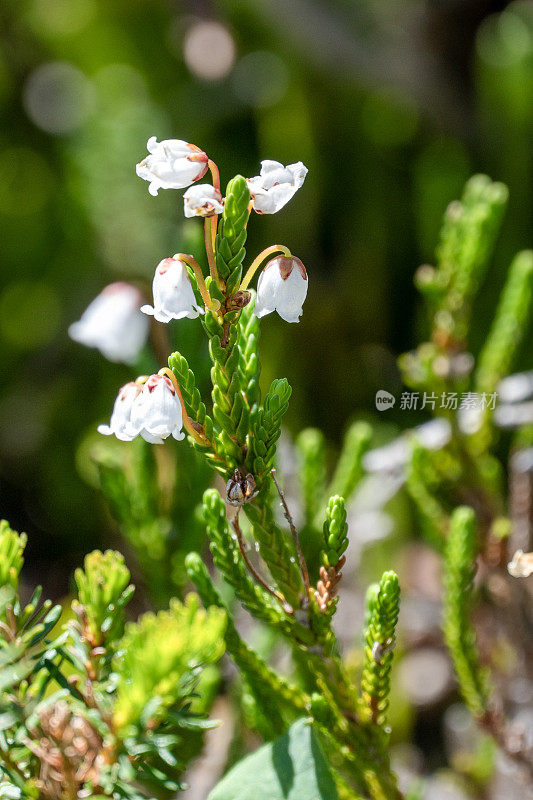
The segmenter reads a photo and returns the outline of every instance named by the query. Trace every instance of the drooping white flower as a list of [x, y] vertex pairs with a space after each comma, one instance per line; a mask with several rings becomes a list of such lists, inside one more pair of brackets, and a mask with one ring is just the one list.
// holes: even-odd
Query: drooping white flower
[[98, 432], [104, 435], [114, 435], [119, 439], [123, 441], [131, 441], [137, 434], [131, 430], [131, 415], [133, 404], [142, 391], [142, 385], [133, 382], [129, 382], [121, 388], [116, 398], [109, 426], [107, 425], [98, 425]]
[[280, 210], [294, 195], [303, 184], [308, 170], [301, 161], [285, 167], [277, 161], [265, 160], [261, 162], [260, 175], [247, 180], [255, 212], [263, 214], [273, 214]]
[[176, 256], [169, 258], [163, 259], [156, 268], [152, 286], [154, 302], [154, 306], [148, 305], [142, 305], [141, 310], [144, 314], [153, 315], [157, 321], [166, 323], [173, 319], [190, 318], [195, 318], [204, 311], [197, 303], [184, 262]]
[[210, 184], [196, 184], [188, 189], [184, 194], [184, 213], [187, 218], [198, 216], [203, 217], [209, 217], [217, 214], [221, 214], [223, 210], [223, 200], [220, 191]]
[[257, 295], [254, 313], [260, 318], [276, 310], [282, 319], [288, 322], [296, 323], [303, 312], [302, 306], [307, 294], [308, 286], [308, 280], [305, 267], [299, 258], [292, 256], [278, 256], [267, 263], [259, 278], [257, 286]]
[[148, 320], [140, 313], [139, 305], [142, 299], [142, 293], [135, 287], [122, 281], [108, 285], [90, 304], [80, 319], [69, 327], [69, 334], [72, 339], [86, 346], [97, 348], [108, 359], [113, 362], [134, 363], [147, 339], [149, 326]]
[[148, 156], [136, 165], [136, 171], [138, 176], [150, 182], [149, 191], [153, 196], [157, 195], [159, 189], [179, 189], [184, 188], [203, 177], [208, 170], [208, 156], [197, 147], [182, 140], [172, 139], [157, 142], [157, 137], [153, 136], [147, 141]]
[[533, 574], [533, 553], [525, 553], [521, 550], [518, 550], [514, 555], [512, 560], [508, 565], [508, 571], [511, 576], [516, 577], [528, 577]]
[[182, 408], [177, 396], [176, 390], [169, 378], [162, 375], [151, 375], [142, 387], [141, 393], [137, 396], [132, 405], [129, 430], [135, 435], [140, 435], [149, 443], [160, 444], [171, 435], [177, 440], [183, 439], [185, 435], [182, 431], [183, 423]]

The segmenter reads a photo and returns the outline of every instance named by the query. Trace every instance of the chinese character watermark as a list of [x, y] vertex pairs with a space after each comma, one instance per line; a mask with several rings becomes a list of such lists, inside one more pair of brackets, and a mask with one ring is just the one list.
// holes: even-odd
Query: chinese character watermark
[[[497, 400], [497, 392], [490, 393], [466, 392], [461, 393], [455, 392], [443, 392], [439, 393], [431, 392], [403, 391], [400, 397], [399, 410], [422, 410], [427, 409], [433, 411], [441, 409], [454, 411], [458, 410], [491, 411], [495, 409]], [[379, 390], [375, 397], [375, 405], [380, 412], [394, 407], [397, 398], [386, 390]]]

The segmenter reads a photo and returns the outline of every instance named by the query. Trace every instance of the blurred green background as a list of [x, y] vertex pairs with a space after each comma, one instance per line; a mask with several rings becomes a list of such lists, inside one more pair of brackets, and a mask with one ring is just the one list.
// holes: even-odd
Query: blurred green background
[[[66, 330], [107, 282], [124, 279], [149, 283], [158, 260], [180, 250], [193, 249], [200, 223], [182, 220], [181, 193], [163, 191], [155, 200], [134, 173], [148, 137], [188, 139], [205, 149], [221, 168], [223, 184], [236, 173], [256, 175], [262, 158], [291, 162], [301, 160], [310, 168], [305, 186], [281, 214], [251, 220], [249, 254], [275, 242], [285, 243], [306, 263], [311, 286], [301, 324], [289, 327], [273, 314], [262, 325], [264, 378], [286, 375], [295, 389], [288, 422], [294, 433], [305, 425], [322, 426], [333, 444], [353, 416], [375, 417], [374, 394], [378, 388], [399, 391], [396, 355], [414, 345], [424, 326], [411, 276], [419, 264], [432, 259], [442, 212], [472, 172], [483, 171], [510, 185], [511, 202], [499, 246], [496, 266], [475, 310], [474, 346], [482, 342], [511, 254], [532, 244], [533, 2], [382, 0], [243, 0], [179, 2], [170, 0], [5, 0], [0, 10], [0, 104], [3, 122], [0, 134], [0, 348], [3, 377], [0, 404], [0, 514], [31, 534], [28, 560], [50, 592], [64, 591], [70, 568], [92, 547], [113, 543], [114, 529], [102, 499], [80, 476], [77, 448], [86, 433], [108, 417], [118, 387], [133, 377], [132, 371], [70, 341]], [[174, 345], [191, 346], [191, 325], [173, 326]], [[405, 414], [395, 417], [400, 426], [413, 423]]]

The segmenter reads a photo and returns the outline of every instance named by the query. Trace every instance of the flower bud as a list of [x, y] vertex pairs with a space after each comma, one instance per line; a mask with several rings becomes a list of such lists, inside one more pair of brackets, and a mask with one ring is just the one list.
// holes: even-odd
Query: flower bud
[[154, 306], [148, 305], [142, 305], [141, 310], [144, 314], [153, 315], [157, 321], [166, 323], [173, 319], [190, 318], [195, 318], [204, 311], [197, 303], [185, 264], [182, 260], [176, 256], [164, 259], [156, 267], [152, 288], [154, 301]]
[[292, 256], [278, 256], [267, 263], [259, 278], [257, 286], [257, 295], [254, 313], [260, 318], [276, 310], [280, 317], [286, 321], [296, 323], [303, 311], [302, 306], [307, 294], [308, 284], [306, 269], [299, 258]]
[[223, 209], [223, 200], [220, 191], [210, 184], [196, 184], [188, 189], [184, 194], [184, 213], [187, 218], [198, 216], [203, 217], [210, 217], [222, 213]]
[[301, 161], [286, 167], [276, 161], [266, 160], [261, 162], [261, 168], [260, 175], [247, 180], [255, 212], [262, 214], [272, 214], [280, 210], [294, 195], [303, 184], [308, 170]]
[[110, 361], [130, 364], [135, 362], [147, 339], [149, 324], [140, 312], [139, 306], [143, 294], [135, 287], [121, 281], [108, 286], [91, 302], [79, 320], [69, 327], [69, 335], [73, 340], [90, 347], [95, 347]]
[[148, 140], [147, 145], [149, 155], [135, 167], [138, 176], [150, 182], [149, 191], [153, 196], [157, 195], [159, 189], [181, 189], [202, 178], [208, 170], [208, 156], [196, 146], [181, 140], [171, 139], [157, 143], [157, 137], [153, 136]]

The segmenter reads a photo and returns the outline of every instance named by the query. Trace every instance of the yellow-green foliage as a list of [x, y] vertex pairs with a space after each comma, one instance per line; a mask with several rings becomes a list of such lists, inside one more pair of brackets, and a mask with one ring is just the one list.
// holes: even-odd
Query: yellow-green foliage
[[190, 696], [194, 680], [200, 667], [218, 660], [224, 651], [224, 632], [227, 618], [221, 608], [200, 609], [198, 598], [190, 593], [183, 604], [176, 600], [171, 601], [170, 608], [157, 614], [149, 613], [140, 618], [138, 622], [128, 624], [121, 645], [122, 656], [115, 659], [114, 667], [118, 677], [117, 696], [114, 711], [114, 724], [117, 731], [124, 736], [142, 721], [146, 724], [145, 713], [148, 703], [150, 718], [157, 718], [163, 710], [174, 706]]
[[16, 590], [18, 582], [18, 577], [24, 561], [23, 556], [27, 538], [25, 534], [19, 534], [11, 529], [5, 520], [0, 520], [0, 587], [9, 586]]
[[93, 643], [101, 643], [108, 633], [108, 638], [115, 638], [122, 634], [123, 618], [123, 609], [133, 593], [133, 587], [129, 586], [130, 574], [123, 557], [119, 552], [109, 550], [104, 552], [95, 551], [85, 556], [84, 569], [78, 568], [75, 573], [75, 578], [79, 600], [84, 609]]

